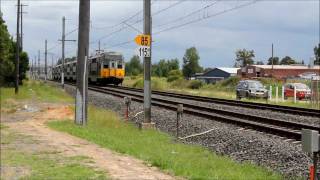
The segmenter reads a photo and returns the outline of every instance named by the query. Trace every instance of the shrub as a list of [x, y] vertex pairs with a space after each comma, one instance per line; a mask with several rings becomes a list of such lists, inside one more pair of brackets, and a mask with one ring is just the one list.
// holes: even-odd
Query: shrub
[[174, 75], [175, 76], [170, 76], [167, 78], [167, 82], [170, 82], [175, 81], [181, 78], [180, 76]]
[[[164, 78], [155, 78], [153, 77], [151, 81], [151, 88], [155, 90], [162, 90], [167, 89], [167, 84]], [[138, 79], [133, 85], [133, 87], [138, 88], [143, 88], [144, 86], [144, 80], [142, 79]]]
[[192, 89], [197, 89], [201, 88], [204, 84], [204, 82], [197, 80], [191, 80], [189, 83], [188, 87]]
[[183, 89], [183, 88], [187, 88], [188, 86], [188, 81], [182, 78], [178, 78], [178, 79], [171, 82], [170, 85], [172, 88]]
[[133, 85], [133, 87], [138, 88], [143, 88], [144, 83], [143, 85], [143, 79], [138, 79]]

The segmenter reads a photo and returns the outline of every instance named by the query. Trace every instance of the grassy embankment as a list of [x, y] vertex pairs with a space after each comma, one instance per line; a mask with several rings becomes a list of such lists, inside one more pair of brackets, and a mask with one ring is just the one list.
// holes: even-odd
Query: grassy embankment
[[[115, 113], [94, 107], [90, 107], [89, 112], [88, 127], [81, 127], [74, 125], [71, 120], [51, 122], [47, 125], [52, 128], [61, 131], [67, 132], [73, 135], [95, 143], [101, 146], [115, 151], [133, 156], [173, 174], [193, 179], [281, 179], [280, 175], [269, 171], [264, 168], [253, 165], [249, 163], [238, 163], [233, 161], [227, 157], [223, 156], [219, 156], [214, 153], [209, 151], [202, 147], [182, 144], [174, 142], [173, 138], [166, 134], [153, 130], [146, 130], [140, 131], [133, 125], [129, 123], [123, 123]], [[60, 90], [42, 84], [32, 85], [35, 93], [46, 95], [44, 92], [52, 91], [50, 93], [54, 101], [65, 100], [67, 95]], [[29, 88], [23, 87], [20, 90], [21, 96], [17, 99], [27, 99], [31, 97], [26, 91], [30, 91]], [[67, 165], [65, 168], [59, 168], [53, 169], [58, 173], [58, 171], [75, 172], [78, 167], [74, 167], [73, 171], [71, 171]], [[9, 100], [14, 95], [6, 93], [3, 98]], [[27, 165], [33, 167], [38, 163], [27, 162]], [[10, 92], [14, 89], [4, 89], [5, 92]], [[22, 159], [31, 159], [35, 157], [29, 156]], [[39, 95], [39, 99], [48, 99]], [[52, 163], [47, 164], [53, 167]], [[17, 154], [18, 159], [21, 155]], [[40, 160], [34, 159], [35, 162]], [[25, 163], [18, 162], [23, 165]], [[14, 159], [10, 161], [16, 161]]]
[[[66, 157], [54, 150], [40, 146], [32, 137], [16, 133], [7, 126], [3, 124], [0, 124], [1, 136], [1, 164], [2, 178], [7, 179], [15, 178], [24, 179], [102, 179], [108, 179], [105, 173], [98, 171], [87, 165], [90, 164], [91, 159], [89, 157], [79, 156]], [[71, 102], [72, 98], [70, 96], [66, 96], [63, 91], [41, 83], [30, 81], [32, 82], [27, 82], [21, 87], [18, 95], [14, 95], [14, 88], [1, 88], [1, 113], [13, 113], [21, 106], [21, 102], [29, 101], [52, 102]]]
[[[225, 99], [230, 99], [235, 100], [236, 98], [235, 90], [237, 84], [240, 79], [236, 77], [230, 78], [226, 80], [219, 82], [215, 84], [207, 84], [201, 83], [194, 81], [190, 81], [180, 78], [170, 82], [169, 83], [167, 78], [152, 77], [152, 90], [168, 91], [187, 94]], [[289, 98], [289, 99], [282, 102], [281, 98], [282, 82], [278, 81], [274, 79], [269, 79], [265, 78], [260, 80], [266, 87], [269, 91], [270, 84], [272, 87], [272, 94], [273, 100], [267, 103], [289, 106], [301, 107], [306, 108], [313, 108], [309, 102], [305, 101], [297, 101], [297, 103], [293, 103], [293, 98]], [[139, 88], [143, 88], [143, 81], [142, 76], [133, 76], [131, 77], [126, 77], [123, 83], [124, 86], [134, 87]], [[266, 103], [266, 101], [262, 99], [242, 99], [242, 101], [253, 102]], [[277, 103], [275, 100], [276, 94], [276, 86], [278, 86], [278, 95], [279, 99]], [[304, 81], [291, 80], [290, 82], [300, 82], [308, 84]]]

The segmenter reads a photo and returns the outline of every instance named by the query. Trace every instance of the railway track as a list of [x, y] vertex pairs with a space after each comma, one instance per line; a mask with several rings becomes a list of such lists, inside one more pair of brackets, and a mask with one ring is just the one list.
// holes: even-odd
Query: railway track
[[[190, 95], [169, 92], [159, 91], [152, 91], [153, 94], [157, 95], [168, 96], [178, 98], [200, 102], [212, 103], [228, 105], [233, 106], [249, 108], [254, 109], [268, 110], [282, 112], [289, 114], [294, 114], [304, 116], [309, 116], [320, 117], [320, 110], [295, 107], [283, 106], [279, 105], [267, 104], [257, 103], [251, 102], [247, 102], [232, 100], [223, 99], [206, 97]], [[114, 87], [116, 86], [106, 86], [110, 88], [115, 88], [128, 90], [138, 92], [142, 92], [143, 90], [142, 89], [134, 88], [120, 86]]]
[[[261, 131], [287, 138], [292, 139], [299, 141], [301, 140], [301, 129], [311, 129], [316, 130], [320, 132], [320, 127], [310, 125], [302, 123], [288, 121], [266, 117], [254, 115], [239, 113], [226, 110], [217, 109], [213, 108], [185, 103], [182, 101], [165, 99], [157, 97], [152, 97], [152, 105], [164, 108], [171, 110], [176, 110], [178, 104], [183, 104], [184, 108], [184, 113], [218, 121], [235, 124], [244, 127], [252, 128]], [[108, 87], [90, 86], [89, 90], [102, 93], [109, 94], [120, 97], [131, 97], [133, 101], [143, 102], [143, 94], [140, 90], [128, 88], [110, 87], [109, 85]], [[172, 95], [167, 95], [170, 97]]]

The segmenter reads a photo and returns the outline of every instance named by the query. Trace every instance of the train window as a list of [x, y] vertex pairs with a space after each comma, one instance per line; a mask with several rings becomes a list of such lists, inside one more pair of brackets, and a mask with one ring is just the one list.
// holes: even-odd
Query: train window
[[115, 67], [115, 63], [113, 62], [112, 61], [111, 68], [114, 68]]
[[109, 68], [109, 65], [108, 64], [104, 64], [103, 68], [104, 67], [105, 68]]
[[122, 69], [122, 64], [118, 64], [117, 68], [120, 69]]
[[92, 59], [92, 63], [96, 63], [96, 59]]

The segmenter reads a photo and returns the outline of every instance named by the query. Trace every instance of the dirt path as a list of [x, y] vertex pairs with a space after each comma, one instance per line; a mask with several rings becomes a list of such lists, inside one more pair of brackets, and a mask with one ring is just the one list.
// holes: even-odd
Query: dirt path
[[134, 158], [116, 153], [104, 148], [102, 148], [97, 145], [71, 135], [49, 129], [45, 124], [45, 122], [55, 119], [66, 119], [68, 118], [73, 119], [73, 114], [68, 105], [36, 103], [33, 103], [29, 105], [24, 105], [22, 109], [10, 114], [2, 116], [2, 120], [6, 126], [9, 126], [12, 130], [25, 135], [30, 135], [40, 143], [49, 147], [56, 151], [60, 151], [64, 156], [87, 156], [92, 158], [94, 168], [96, 168], [107, 172], [109, 177], [113, 179], [126, 179], [124, 180], [133, 179], [176, 179], [172, 176], [161, 172], [155, 167], [150, 167], [143, 162]]

